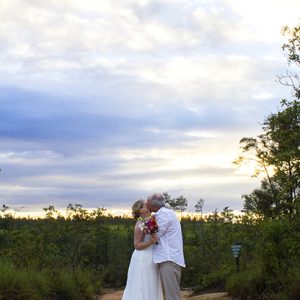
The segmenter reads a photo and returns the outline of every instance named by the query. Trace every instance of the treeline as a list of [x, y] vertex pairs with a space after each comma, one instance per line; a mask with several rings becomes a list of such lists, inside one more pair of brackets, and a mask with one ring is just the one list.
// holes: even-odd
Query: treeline
[[[132, 219], [115, 218], [103, 215], [103, 209], [98, 209], [90, 213], [79, 205], [69, 205], [65, 218], [56, 214], [54, 207], [50, 206], [44, 219], [15, 219], [8, 213], [4, 213], [0, 220], [0, 299], [95, 299], [95, 295], [100, 293], [103, 285], [121, 287], [126, 277], [128, 260], [132, 251], [132, 239], [133, 223]], [[16, 276], [8, 276], [8, 274], [16, 274]], [[28, 294], [33, 294], [29, 298]]]
[[[0, 299], [95, 299], [95, 295], [100, 294], [103, 287], [123, 288], [126, 283], [127, 271], [133, 248], [133, 237], [134, 219], [106, 216], [102, 208], [89, 213], [80, 205], [70, 205], [67, 217], [49, 215], [44, 219], [16, 219], [8, 214], [0, 218]], [[255, 220], [248, 215], [236, 216], [228, 207], [219, 213], [215, 212], [204, 219], [187, 217], [181, 220], [184, 240], [184, 252], [187, 265], [182, 274], [182, 287], [191, 288], [196, 292], [211, 290], [216, 291], [226, 290], [240, 299], [299, 299], [300, 273], [300, 218], [271, 220]], [[236, 267], [236, 262], [230, 247], [237, 242], [242, 245], [240, 256], [240, 271]]]

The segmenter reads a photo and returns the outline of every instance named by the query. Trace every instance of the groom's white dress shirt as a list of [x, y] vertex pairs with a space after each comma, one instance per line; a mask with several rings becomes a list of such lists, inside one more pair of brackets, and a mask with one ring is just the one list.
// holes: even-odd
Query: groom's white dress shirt
[[155, 214], [159, 228], [158, 234], [159, 240], [159, 244], [153, 247], [153, 259], [154, 263], [161, 263], [166, 261], [170, 261], [174, 262], [180, 266], [185, 267], [185, 264], [183, 252], [183, 243], [181, 227], [180, 223], [174, 211], [167, 208], [163, 207], [158, 210], [159, 211]]

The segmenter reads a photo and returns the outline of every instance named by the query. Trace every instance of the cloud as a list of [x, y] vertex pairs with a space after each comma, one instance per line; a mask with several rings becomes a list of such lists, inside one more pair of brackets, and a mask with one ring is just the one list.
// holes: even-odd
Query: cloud
[[241, 194], [249, 192], [259, 181], [249, 179], [250, 172], [238, 173], [232, 163], [238, 152], [238, 142], [242, 137], [257, 135], [260, 130], [259, 124], [269, 112], [276, 110], [279, 100], [290, 95], [290, 91], [275, 82], [275, 75], [285, 73], [286, 64], [280, 48], [282, 43], [280, 28], [298, 18], [296, 14], [298, 2], [289, 0], [283, 4], [278, 1], [272, 2], [272, 11], [268, 6], [271, 2], [246, 1], [241, 4], [234, 1], [129, 0], [112, 2], [91, 0], [27, 1], [13, 0], [0, 4], [0, 41], [2, 50], [0, 56], [0, 135], [1, 197], [8, 204], [42, 206], [47, 203], [62, 206], [75, 201], [87, 206], [128, 207], [134, 199], [146, 196], [153, 191], [168, 191], [175, 196], [185, 194], [193, 203], [200, 197], [206, 200], [208, 210], [232, 205], [235, 210], [242, 207]]

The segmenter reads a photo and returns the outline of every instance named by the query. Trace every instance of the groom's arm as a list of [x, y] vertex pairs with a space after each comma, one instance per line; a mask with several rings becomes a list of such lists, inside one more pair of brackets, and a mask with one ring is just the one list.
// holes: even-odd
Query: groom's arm
[[159, 237], [163, 236], [166, 232], [169, 226], [170, 220], [169, 214], [165, 211], [163, 211], [158, 214], [157, 215], [157, 221], [159, 229], [158, 232], [158, 237]]

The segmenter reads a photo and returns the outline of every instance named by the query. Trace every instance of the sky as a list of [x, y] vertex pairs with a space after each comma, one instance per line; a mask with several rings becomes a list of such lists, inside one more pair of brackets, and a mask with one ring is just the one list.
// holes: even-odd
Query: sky
[[283, 25], [296, 26], [299, 22], [300, 2], [295, 0], [222, 0], [218, 1], [202, 0], [46, 0], [9, 0], [0, 2], [0, 169], [0, 202], [16, 210], [32, 211], [53, 205], [57, 208], [64, 208], [70, 203], [80, 203], [86, 208], [103, 207], [116, 210], [128, 209], [137, 200], [156, 192], [167, 192], [173, 197], [186, 196], [191, 211], [199, 199], [204, 199], [204, 213], [228, 206], [235, 211], [243, 208], [242, 194], [248, 194], [259, 185], [261, 178], [251, 178], [252, 166], [237, 167], [231, 163], [239, 154], [239, 140], [244, 137], [254, 137], [262, 132], [261, 123], [270, 113], [278, 111], [281, 98], [291, 98], [291, 90], [276, 81], [276, 76], [287, 73], [288, 65], [281, 48], [285, 40], [281, 33]]

